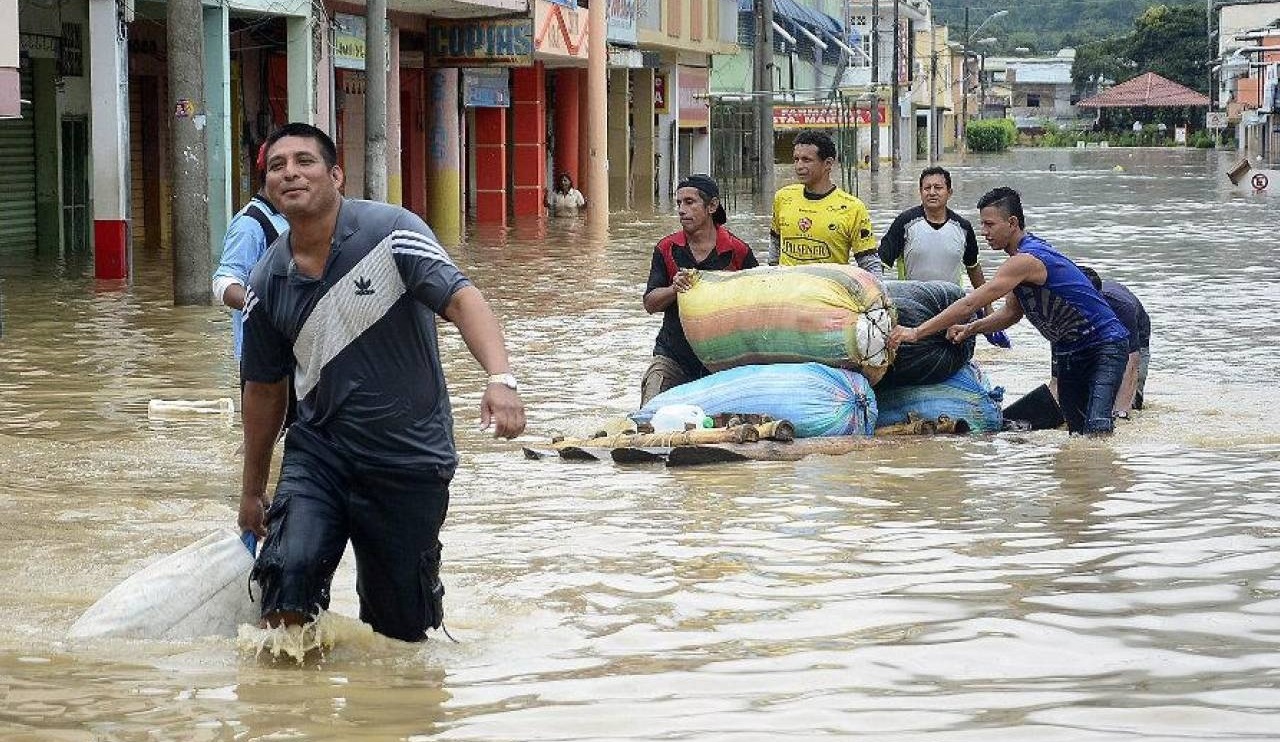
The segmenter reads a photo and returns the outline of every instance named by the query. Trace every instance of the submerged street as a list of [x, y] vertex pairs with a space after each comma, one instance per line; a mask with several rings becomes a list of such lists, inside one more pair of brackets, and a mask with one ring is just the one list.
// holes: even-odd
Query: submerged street
[[[398, 739], [497, 740], [861, 738], [879, 740], [1242, 740], [1280, 737], [1280, 509], [1280, 419], [1271, 411], [1280, 374], [1273, 343], [1280, 334], [1280, 210], [1273, 199], [1233, 190], [1224, 173], [1237, 158], [1229, 151], [1120, 149], [1026, 150], [952, 164], [955, 211], [972, 220], [977, 197], [998, 184], [1021, 190], [1029, 228], [1076, 261], [1129, 286], [1152, 314], [1153, 338], [1147, 407], [1105, 440], [1070, 439], [1061, 431], [908, 440], [840, 457], [676, 470], [522, 459], [518, 443], [493, 441], [477, 425], [484, 376], [451, 326], [440, 333], [461, 458], [443, 538], [447, 626], [460, 643], [401, 644], [350, 630], [319, 665], [270, 664], [237, 640], [68, 642], [66, 628], [97, 598], [141, 566], [234, 522], [239, 488], [239, 420], [225, 415], [148, 418], [149, 400], [237, 397], [228, 315], [213, 307], [172, 307], [169, 254], [136, 253], [133, 284], [94, 282], [91, 261], [0, 257], [4, 333], [0, 353], [0, 607], [0, 735], [7, 739]], [[494, 232], [474, 230], [449, 252], [499, 312], [528, 411], [528, 440], [587, 432], [634, 409], [660, 319], [640, 304], [654, 242], [680, 227], [672, 214], [614, 214], [605, 240], [571, 217]], [[977, 359], [1011, 402], [1049, 378], [1049, 347], [1025, 321], [1011, 329], [1012, 350], [979, 343]], [[915, 168], [859, 175], [878, 238], [900, 210], [918, 203]], [[765, 255], [769, 215], [749, 213], [745, 197], [729, 204], [727, 227]], [[334, 611], [357, 615], [350, 561], [335, 578]], [[1004, 256], [982, 247], [988, 277]]]

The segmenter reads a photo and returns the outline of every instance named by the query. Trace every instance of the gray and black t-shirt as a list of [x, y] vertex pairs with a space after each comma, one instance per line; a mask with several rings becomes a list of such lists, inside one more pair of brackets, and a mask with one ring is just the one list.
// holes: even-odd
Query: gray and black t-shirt
[[245, 329], [241, 375], [247, 381], [273, 383], [292, 373], [298, 401], [298, 423], [327, 439], [337, 449], [369, 464], [396, 467], [432, 467], [447, 479], [456, 465], [451, 411], [437, 343], [436, 315], [443, 313], [454, 293], [469, 284], [421, 218], [398, 206], [345, 198], [339, 211], [328, 261], [319, 279], [301, 274], [294, 265], [289, 234], [276, 242], [252, 271], [244, 307]]
[[979, 255], [975, 233], [969, 222], [947, 208], [945, 222], [938, 224], [928, 221], [923, 206], [916, 206], [901, 213], [886, 232], [879, 246], [879, 255], [886, 267], [897, 263], [898, 278], [923, 281], [940, 280], [961, 284], [965, 269], [978, 265]]

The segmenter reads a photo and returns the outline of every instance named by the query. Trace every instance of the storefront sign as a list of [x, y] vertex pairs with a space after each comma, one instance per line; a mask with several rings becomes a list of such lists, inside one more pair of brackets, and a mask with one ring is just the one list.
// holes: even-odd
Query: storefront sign
[[608, 7], [608, 26], [607, 39], [608, 43], [635, 46], [638, 42], [637, 0], [609, 0]]
[[480, 19], [434, 23], [427, 28], [426, 64], [430, 66], [527, 65], [532, 63], [532, 27], [528, 18]]
[[[834, 129], [839, 127], [852, 125], [869, 126], [871, 122], [871, 113], [869, 109], [846, 110], [843, 115], [839, 107], [832, 105], [794, 106], [782, 106], [774, 105], [773, 110], [774, 128], [780, 130], [811, 129]], [[879, 119], [882, 126], [888, 123], [885, 107], [881, 105]]]
[[553, 3], [549, 0], [536, 0], [534, 19], [534, 51], [539, 58], [587, 60], [587, 52], [588, 10], [574, 6], [572, 8]]
[[679, 127], [684, 128], [705, 128], [709, 126], [709, 113], [708, 86], [709, 76], [707, 68], [680, 67], [678, 76], [679, 90]]
[[365, 17], [342, 13], [334, 13], [335, 34], [334, 39], [333, 64], [335, 68], [365, 70], [366, 44], [366, 26]]
[[667, 93], [669, 78], [669, 74], [663, 71], [655, 72], [654, 79], [654, 105], [655, 113], [660, 114], [666, 114], [670, 113], [669, 101]]
[[463, 99], [465, 107], [493, 107], [506, 108], [510, 106], [509, 68], [466, 68], [462, 70]]

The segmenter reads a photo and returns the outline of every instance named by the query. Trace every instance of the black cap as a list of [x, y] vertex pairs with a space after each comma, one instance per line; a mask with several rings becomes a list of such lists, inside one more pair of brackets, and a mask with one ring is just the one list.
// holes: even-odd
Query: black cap
[[[678, 183], [677, 189], [688, 187], [694, 188], [702, 192], [707, 199], [714, 198], [719, 199], [720, 193], [717, 182], [709, 175], [700, 173], [688, 175]], [[722, 225], [727, 221], [727, 215], [722, 200], [713, 216], [713, 224]]]

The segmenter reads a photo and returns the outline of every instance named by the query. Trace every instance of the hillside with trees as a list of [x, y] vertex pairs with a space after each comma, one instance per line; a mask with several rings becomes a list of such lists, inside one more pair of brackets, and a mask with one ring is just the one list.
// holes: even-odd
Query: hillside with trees
[[[990, 52], [1007, 54], [1022, 46], [1035, 55], [1051, 55], [1064, 46], [1077, 49], [1072, 78], [1079, 93], [1086, 96], [1096, 91], [1100, 82], [1120, 83], [1149, 70], [1201, 92], [1208, 92], [1210, 57], [1205, 6], [1199, 2], [1161, 3], [1156, 0], [987, 0], [981, 8], [970, 5], [970, 33], [993, 12], [1007, 9], [1009, 14], [993, 20], [981, 30], [980, 37], [996, 37], [997, 43], [987, 48]], [[935, 19], [951, 27], [953, 39], [962, 37], [964, 24], [964, 0], [933, 0]]]
[[[1160, 0], [986, 0], [976, 3], [971, 0], [932, 0], [935, 20], [952, 28], [952, 38], [959, 39], [962, 33], [966, 5], [970, 7], [969, 15], [971, 31], [994, 11], [1007, 10], [1008, 14], [992, 21], [982, 31], [982, 37], [995, 37], [998, 41], [988, 49], [996, 54], [1010, 54], [1017, 47], [1025, 47], [1034, 55], [1049, 55], [1064, 47], [1075, 47], [1120, 35], [1132, 28], [1135, 20], [1150, 6], [1159, 4]], [[1205, 6], [1201, 1], [1200, 8], [1203, 16]]]

